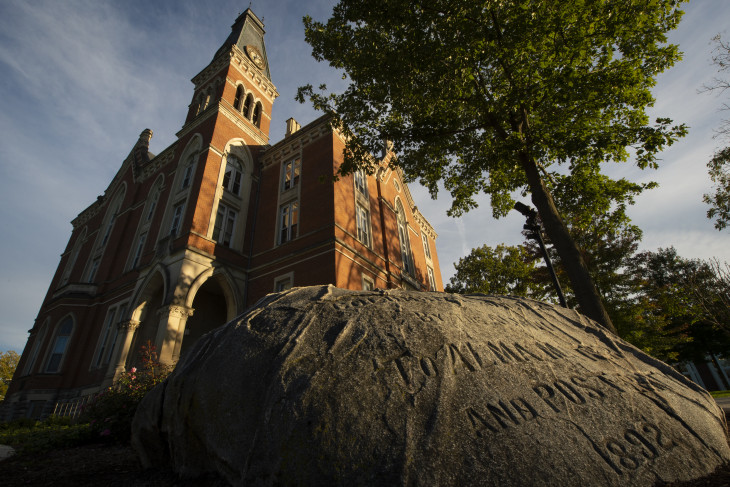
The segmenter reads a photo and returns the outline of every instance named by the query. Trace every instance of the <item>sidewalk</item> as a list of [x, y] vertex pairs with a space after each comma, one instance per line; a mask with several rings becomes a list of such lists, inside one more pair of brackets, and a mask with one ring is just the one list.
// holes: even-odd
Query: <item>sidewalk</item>
[[0, 461], [1, 461], [15, 454], [15, 450], [12, 447], [4, 445], [0, 445]]

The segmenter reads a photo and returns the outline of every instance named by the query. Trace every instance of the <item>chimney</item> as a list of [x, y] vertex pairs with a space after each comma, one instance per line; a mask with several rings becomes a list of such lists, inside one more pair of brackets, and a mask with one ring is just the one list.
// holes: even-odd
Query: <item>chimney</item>
[[286, 132], [285, 137], [287, 137], [293, 134], [298, 131], [301, 127], [299, 123], [293, 118], [289, 118], [286, 122]]

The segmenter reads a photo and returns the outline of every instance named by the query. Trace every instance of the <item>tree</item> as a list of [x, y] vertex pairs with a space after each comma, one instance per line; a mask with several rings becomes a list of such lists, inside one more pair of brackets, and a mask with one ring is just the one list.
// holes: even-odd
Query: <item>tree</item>
[[521, 246], [508, 246], [499, 244], [495, 249], [486, 245], [472, 249], [471, 253], [454, 264], [457, 272], [451, 279], [445, 290], [449, 292], [464, 293], [507, 294], [543, 300], [547, 294], [545, 287], [534, 279], [535, 265], [530, 259], [525, 248]]
[[340, 0], [326, 24], [305, 17], [305, 38], [313, 48], [313, 57], [342, 70], [351, 83], [342, 94], [328, 94], [323, 84], [317, 93], [310, 85], [299, 88], [298, 101], [309, 98], [316, 108], [329, 113], [347, 141], [342, 173], [364, 166], [388, 139], [398, 156], [397, 163], [411, 180], [420, 180], [436, 198], [440, 180], [453, 197], [449, 215], [456, 216], [477, 206], [473, 197], [481, 191], [490, 195], [494, 217], [504, 216], [513, 206], [512, 192], [529, 193], [550, 238], [558, 251], [583, 313], [613, 330], [580, 250], [563, 221], [547, 182], [563, 173], [580, 171], [583, 177], [598, 181], [602, 163], [627, 161], [631, 152], [639, 168], [657, 168], [656, 153], [687, 132], [684, 125], [672, 127], [669, 119], [661, 118], [651, 127], [645, 109], [654, 102], [650, 91], [657, 75], [680, 58], [676, 45], [666, 45], [666, 32], [677, 26], [682, 13], [676, 0], [639, 1], [549, 2], [540, 1], [384, 0], [375, 5], [365, 0]]
[[20, 358], [19, 354], [12, 350], [0, 353], [0, 400], [3, 400], [16, 369]]
[[[715, 229], [722, 230], [727, 227], [730, 222], [730, 146], [717, 151], [707, 165], [709, 174], [714, 185], [714, 193], [708, 193], [703, 196], [703, 201], [710, 206], [706, 217], [711, 220], [715, 219]], [[713, 63], [718, 67], [718, 71], [722, 72], [730, 70], [730, 45], [722, 40], [721, 36], [717, 35], [713, 40], [716, 44], [713, 59]], [[705, 85], [701, 91], [716, 91], [722, 94], [730, 87], [730, 82], [726, 79], [716, 77], [711, 84]], [[730, 119], [724, 119], [716, 135], [730, 141]], [[730, 109], [730, 105], [724, 103], [720, 109], [725, 110]]]

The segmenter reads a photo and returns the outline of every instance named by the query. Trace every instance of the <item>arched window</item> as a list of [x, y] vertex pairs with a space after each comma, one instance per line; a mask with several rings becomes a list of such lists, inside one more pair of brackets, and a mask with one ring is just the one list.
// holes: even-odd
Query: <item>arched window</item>
[[409, 241], [407, 223], [404, 210], [400, 199], [396, 199], [396, 213], [399, 239], [404, 272], [413, 275], [413, 266]]
[[235, 109], [240, 111], [242, 107], [242, 103], [244, 95], [244, 91], [243, 86], [239, 85], [237, 88], [234, 101], [234, 107]]
[[121, 208], [122, 198], [119, 198], [115, 205], [110, 217], [107, 223], [105, 231], [100, 247], [104, 247], [107, 243], [111, 234], [114, 224]]
[[241, 187], [242, 171], [242, 165], [240, 160], [236, 157], [228, 154], [226, 167], [222, 185], [225, 190], [237, 196], [239, 195]]
[[256, 127], [260, 127], [261, 117], [261, 113], [262, 107], [260, 102], [257, 102], [254, 108], [252, 120], [252, 122]]
[[253, 103], [253, 95], [250, 93], [246, 96], [242, 112], [244, 117], [248, 119], [250, 118], [251, 112], [251, 107]]
[[46, 373], [57, 373], [60, 369], [73, 329], [73, 320], [69, 315], [60, 323], [53, 343], [53, 347], [50, 354], [46, 368]]
[[183, 175], [181, 183], [180, 189], [184, 189], [188, 187], [191, 183], [193, 178], [195, 166], [196, 153], [191, 153], [188, 157], [186, 161]]
[[211, 100], [211, 96], [210, 92], [206, 92], [204, 95], [204, 99], [201, 112], [202, 111], [208, 108], [209, 105]]
[[74, 244], [69, 261], [68, 261], [62, 277], [61, 284], [62, 286], [68, 283], [69, 279], [77, 260], [82, 246], [86, 238], [87, 228], [84, 228], [77, 238]]
[[42, 346], [49, 326], [50, 326], [50, 319], [47, 319], [36, 334], [31, 351], [30, 357], [26, 363], [23, 370], [23, 375], [28, 375], [32, 373], [36, 362], [37, 357]]

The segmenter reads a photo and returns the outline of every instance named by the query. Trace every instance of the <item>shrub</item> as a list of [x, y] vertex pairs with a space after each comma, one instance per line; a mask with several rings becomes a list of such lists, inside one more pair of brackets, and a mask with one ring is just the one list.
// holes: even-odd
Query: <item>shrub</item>
[[161, 364], [158, 360], [155, 348], [149, 341], [140, 348], [140, 365], [132, 368], [120, 376], [113, 386], [99, 393], [84, 407], [81, 421], [88, 422], [90, 429], [97, 438], [109, 441], [128, 442], [131, 434], [131, 423], [138, 404], [146, 394], [155, 386], [163, 381], [171, 371], [171, 367]]
[[61, 419], [53, 416], [42, 422], [26, 418], [5, 423], [3, 428], [0, 428], [0, 444], [10, 445], [15, 449], [17, 454], [40, 452], [57, 448], [64, 448], [76, 446], [95, 440], [88, 424], [71, 424], [67, 418]]

